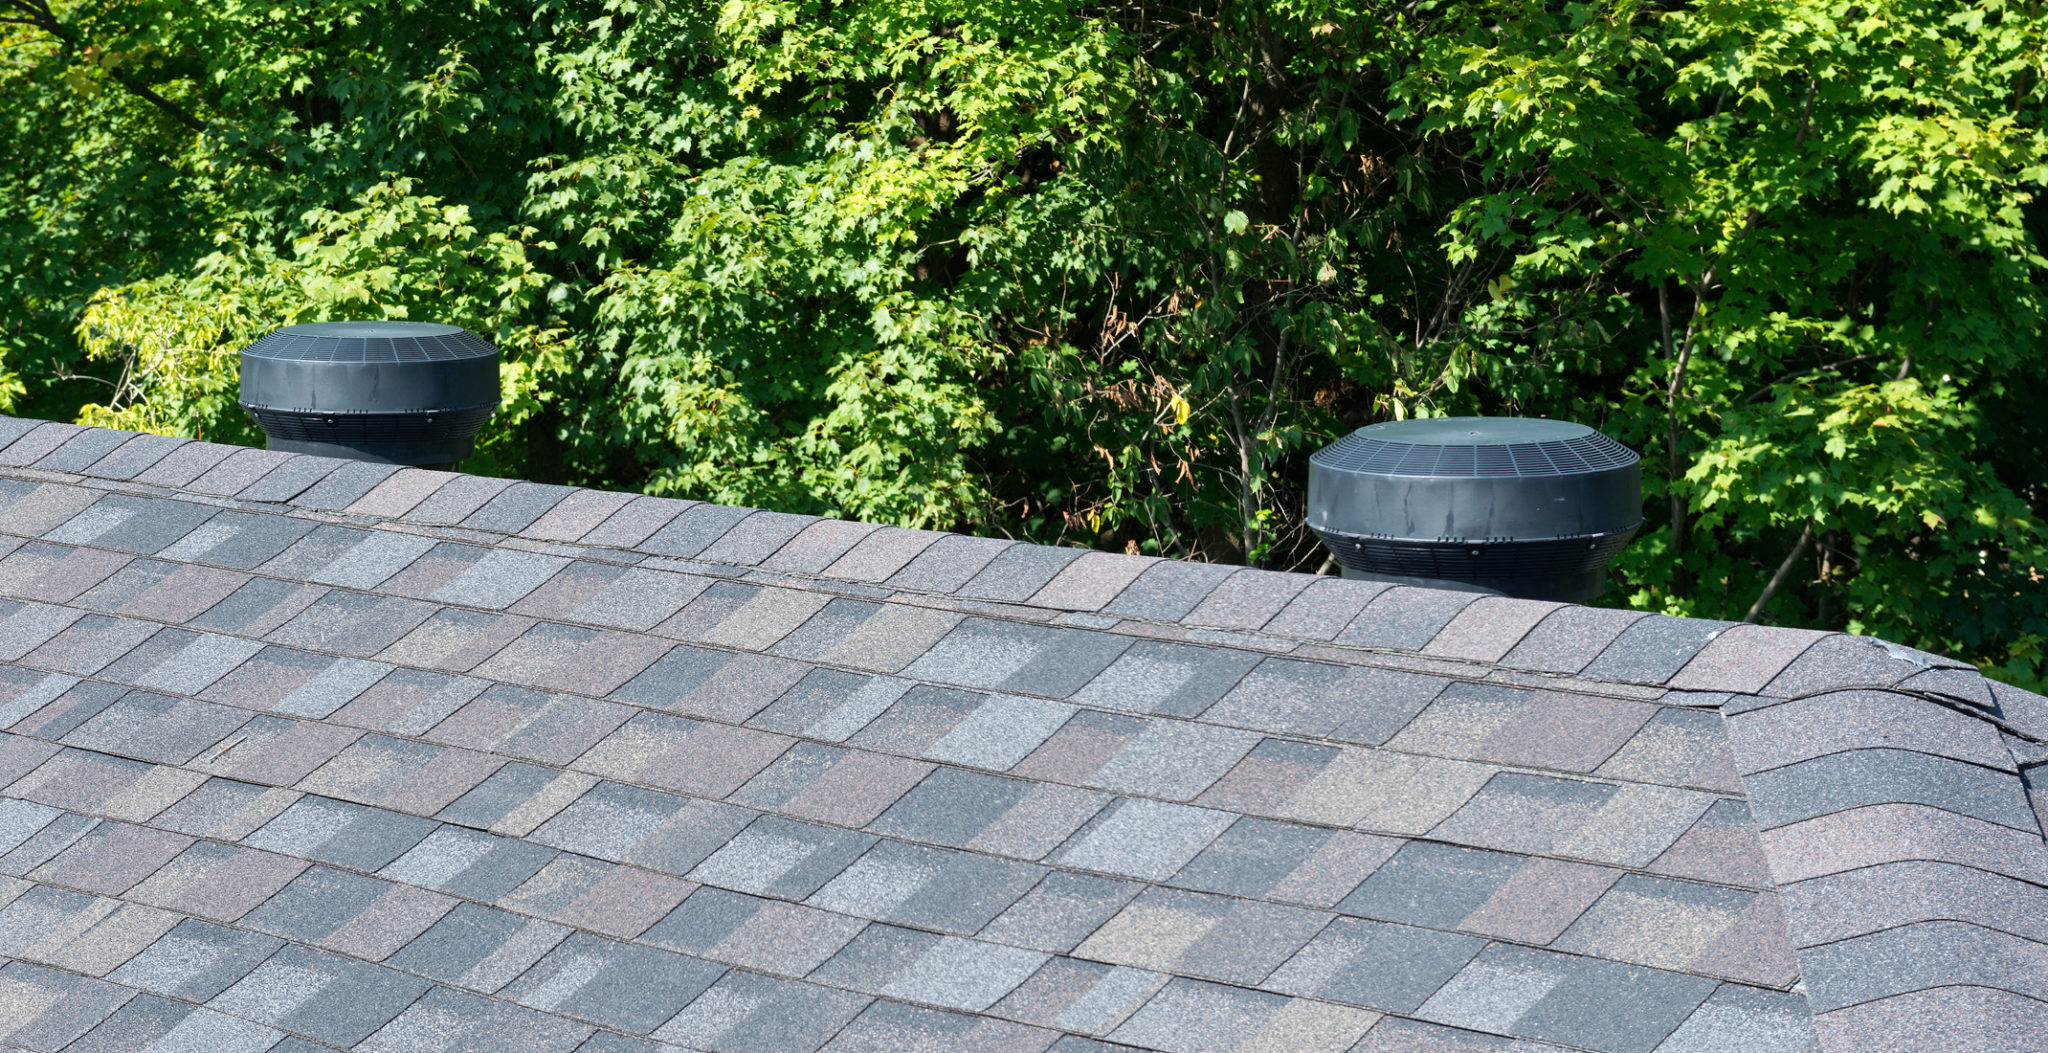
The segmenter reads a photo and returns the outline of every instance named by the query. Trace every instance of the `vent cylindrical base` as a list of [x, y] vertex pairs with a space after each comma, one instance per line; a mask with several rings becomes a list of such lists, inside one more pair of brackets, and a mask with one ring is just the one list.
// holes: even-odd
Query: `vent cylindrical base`
[[265, 433], [271, 450], [407, 465], [451, 465], [472, 455], [476, 433], [493, 417], [499, 400], [499, 354], [491, 344], [458, 327], [433, 323], [386, 321], [313, 323], [280, 328], [241, 351], [240, 404]]
[[1625, 531], [1587, 537], [1520, 542], [1453, 543], [1364, 538], [1317, 531], [1348, 578], [1561, 602], [1580, 602], [1596, 598], [1605, 590], [1607, 563], [1637, 532], [1633, 526]]

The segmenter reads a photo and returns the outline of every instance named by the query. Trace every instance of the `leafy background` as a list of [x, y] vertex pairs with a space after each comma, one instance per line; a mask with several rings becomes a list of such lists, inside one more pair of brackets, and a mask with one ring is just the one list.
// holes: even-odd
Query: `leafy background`
[[505, 404], [467, 470], [1187, 558], [1327, 571], [1301, 519], [1307, 453], [1348, 429], [1383, 419], [1473, 413], [1554, 416], [1595, 425], [1644, 453], [1647, 527], [1618, 563], [1605, 603], [1690, 615], [1848, 629], [1971, 658], [1996, 677], [2040, 687], [2048, 670], [2044, 524], [2048, 417], [2036, 409], [2048, 367], [2044, 5], [2020, 0], [1596, 0], [1237, 0], [1213, 3], [338, 0], [296, 6], [249, 0], [0, 0], [0, 398], [13, 413], [256, 444], [235, 403], [235, 350], [275, 325], [328, 318], [432, 318], [470, 327], [505, 349]]

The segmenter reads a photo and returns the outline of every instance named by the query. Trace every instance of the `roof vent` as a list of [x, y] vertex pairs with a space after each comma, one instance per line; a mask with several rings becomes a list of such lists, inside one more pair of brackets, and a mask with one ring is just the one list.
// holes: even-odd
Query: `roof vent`
[[1311, 456], [1307, 523], [1332, 551], [1347, 577], [1560, 601], [1590, 600], [1604, 589], [1606, 565], [1642, 524], [1639, 455], [1595, 430], [1575, 423], [1545, 419], [1465, 417], [1388, 422], [1361, 428]]
[[269, 449], [385, 463], [451, 467], [474, 452], [474, 437], [499, 404], [499, 353], [493, 345], [459, 327], [436, 323], [381, 321], [305, 323], [277, 329], [241, 351], [241, 406], [267, 435]]

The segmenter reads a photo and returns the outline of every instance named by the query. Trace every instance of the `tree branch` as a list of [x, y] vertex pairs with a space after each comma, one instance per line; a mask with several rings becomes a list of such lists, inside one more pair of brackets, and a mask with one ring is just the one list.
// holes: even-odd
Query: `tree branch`
[[[38, 0], [0, 0], [8, 8], [26, 13], [26, 17], [6, 20], [35, 26], [59, 41], [68, 57], [78, 52], [84, 47], [82, 39], [58, 18], [48, 5]], [[210, 124], [113, 66], [101, 64], [100, 68], [125, 90], [149, 103], [179, 123], [195, 132], [206, 133]], [[282, 161], [260, 151], [252, 144], [244, 143], [245, 151], [257, 162], [274, 171], [282, 172], [285, 166]]]
[[1791, 552], [1787, 555], [1743, 619], [1742, 623], [1754, 623], [1768, 602], [1789, 576], [1793, 568], [1813, 539], [1813, 523], [1810, 518], [1806, 523]]

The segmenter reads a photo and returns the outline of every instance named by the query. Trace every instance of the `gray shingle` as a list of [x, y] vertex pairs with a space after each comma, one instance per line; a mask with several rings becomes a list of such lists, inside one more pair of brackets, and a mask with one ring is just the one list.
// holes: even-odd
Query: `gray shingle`
[[1922, 921], [1955, 920], [2048, 945], [2048, 889], [1958, 865], [1932, 862], [1905, 862], [1867, 868], [1787, 885], [1778, 892], [1784, 905], [1790, 941], [1798, 947], [1815, 946]]
[[1327, 736], [1373, 744], [1384, 742], [1407, 724], [1450, 683], [1442, 678], [1370, 667], [1346, 667], [1281, 658], [1268, 658], [1214, 705], [1201, 714], [1206, 721], [1281, 733]]
[[1278, 635], [1318, 640], [1333, 640], [1371, 603], [1392, 586], [1385, 583], [1347, 580], [1339, 578], [1317, 578], [1264, 626], [1262, 631]]
[[698, 503], [646, 496], [635, 498], [577, 540], [582, 544], [607, 547], [630, 548], [638, 545], [667, 526], [678, 516]]
[[133, 993], [116, 985], [23, 962], [11, 962], [0, 968], [0, 987], [10, 991], [10, 1012], [0, 1027], [0, 1040], [14, 1047], [54, 1053], [102, 1023], [127, 1001]]
[[1804, 1053], [1815, 1048], [1816, 1038], [1809, 1004], [1801, 996], [1730, 984], [1722, 986], [1657, 1049], [1657, 1053], [1718, 1053], [1723, 1050], [1741, 1050], [1747, 1053]]
[[549, 922], [531, 919], [471, 903], [460, 904], [390, 958], [388, 965], [448, 984], [494, 993], [532, 966], [569, 935], [570, 929]]
[[1262, 660], [1258, 654], [1236, 650], [1139, 640], [1072, 697], [1077, 704], [1123, 712], [1164, 714], [1187, 717], [1199, 715], [1224, 695]]
[[1718, 984], [1710, 979], [1496, 944], [1489, 947], [1423, 1005], [1417, 1013], [1421, 1018], [1454, 1026], [1527, 1037], [1611, 1053], [1649, 1053], [1702, 1004]]
[[1628, 625], [1581, 673], [1586, 677], [1649, 684], [1663, 684], [1721, 633], [1733, 628], [1736, 623], [1698, 619], [1686, 619], [1652, 616]]
[[355, 1049], [365, 1053], [402, 1053], [423, 1049], [453, 1051], [487, 1051], [513, 1049], [535, 1053], [572, 1053], [595, 1028], [468, 993], [436, 987]]
[[733, 972], [726, 975], [656, 1032], [655, 1038], [697, 1048], [733, 1053], [805, 1053], [817, 1049], [867, 1007], [870, 997], [795, 981], [754, 974]]
[[83, 474], [99, 478], [121, 481], [129, 480], [148, 470], [190, 441], [175, 437], [142, 434], [133, 436], [125, 443], [82, 470]]
[[439, 825], [432, 820], [334, 799], [307, 795], [243, 840], [243, 844], [281, 854], [370, 871], [387, 865], [417, 845]]
[[1234, 819], [1229, 813], [1138, 799], [1124, 799], [1094, 819], [1070, 840], [1056, 859], [1065, 865], [1156, 881], [1163, 881], [1188, 863], [1229, 827]]
[[1225, 580], [1242, 569], [1231, 565], [1169, 561], [1155, 563], [1118, 594], [1112, 602], [1101, 608], [1104, 614], [1171, 622], [1183, 619], [1213, 592]]
[[311, 456], [295, 456], [285, 461], [234, 495], [240, 500], [266, 502], [288, 502], [300, 495], [345, 462], [331, 458]]
[[827, 1053], [888, 1053], [902, 1049], [906, 1037], [914, 1036], [934, 1049], [958, 1050], [962, 1053], [1039, 1053], [1053, 1043], [1059, 1033], [988, 1018], [914, 1006], [889, 999], [877, 999], [824, 1048]]
[[2018, 937], [1989, 932], [1961, 922], [1929, 920], [1804, 950], [1801, 957], [1808, 998], [1818, 1013], [1890, 996], [1952, 985], [1969, 985], [1997, 989], [2048, 1003], [2048, 947]]
[[[1071, 563], [1082, 556], [1084, 550], [1020, 545], [1003, 548], [971, 579], [953, 591], [964, 597], [1012, 602], [1021, 602], [1035, 594]], [[905, 573], [916, 569], [915, 563]]]
[[472, 529], [515, 535], [525, 529], [575, 491], [572, 487], [524, 482], [517, 482], [498, 493], [480, 508], [462, 520], [460, 525]]
[[798, 899], [810, 896], [855, 860], [877, 839], [870, 836], [773, 816], [763, 816], [731, 838], [688, 874], [690, 880], [727, 889], [765, 896]]
[[1241, 1036], [1240, 1041], [1254, 1040], [1288, 1003], [1286, 997], [1196, 980], [1175, 979], [1108, 1037], [1113, 1041], [1179, 1053], [1220, 1053], [1235, 1047], [1228, 1037]]
[[963, 935], [976, 933], [1033, 887], [1046, 872], [1041, 867], [962, 852], [882, 840], [806, 900], [808, 905], [846, 915]]
[[401, 470], [402, 466], [353, 461], [344, 461], [303, 492], [289, 500], [295, 506], [320, 510], [341, 510], [362, 498], [384, 481]]
[[66, 1048], [71, 1053], [129, 1053], [136, 1050], [203, 1050], [214, 1053], [302, 1053], [315, 1047], [287, 1039], [275, 1029], [189, 1004], [143, 995], [129, 1000], [91, 1032]]
[[1398, 1013], [1412, 1013], [1482, 950], [1485, 940], [1427, 929], [1346, 918], [1338, 919], [1279, 968], [1265, 984], [1266, 989]]
[[247, 712], [189, 699], [180, 699], [145, 691], [131, 691], [63, 736], [67, 744], [160, 763], [181, 764], [190, 760], [202, 750], [218, 742], [249, 719]]
[[689, 506], [656, 533], [636, 543], [635, 547], [650, 553], [686, 559], [696, 556], [739, 522], [754, 512], [750, 509], [703, 504]]
[[[722, 846], [732, 847], [734, 837], [755, 814], [747, 809], [679, 797], [603, 781], [533, 832], [531, 840], [603, 859], [634, 863], [677, 874], [683, 874]], [[808, 824], [789, 824], [809, 830]]]
[[75, 425], [58, 423], [32, 422], [32, 426], [0, 450], [0, 464], [15, 466], [31, 465], [59, 448], [85, 430]]
[[1257, 985], [1327, 925], [1331, 917], [1323, 912], [1181, 890], [1152, 888], [1098, 929], [1074, 951], [1076, 957], [1248, 986]]
[[494, 901], [512, 892], [550, 861], [556, 853], [549, 849], [526, 841], [443, 825], [378, 872], [380, 877], [420, 887], [433, 889], [485, 902]]
[[506, 996], [532, 1009], [583, 1019], [607, 1027], [643, 1035], [653, 1032], [725, 973], [722, 966], [649, 947], [635, 946], [579, 933], [571, 936], [504, 991]]
[[819, 521], [816, 517], [760, 510], [739, 521], [700, 552], [688, 554], [707, 562], [756, 567], [809, 526]]
[[663, 919], [640, 936], [642, 942], [741, 967], [791, 977], [806, 975], [837, 953], [867, 925], [861, 920], [798, 905], [706, 886], [698, 889]]
[[1496, 893], [1521, 864], [1518, 857], [1503, 853], [1414, 841], [1399, 850], [1335, 908], [1345, 914], [1448, 930], [1454, 929]]
[[1387, 591], [1376, 598], [1334, 639], [1343, 645], [1419, 651], [1460, 612], [1479, 598], [1480, 594], [1401, 586]]
[[459, 523], [511, 485], [513, 480], [458, 475], [433, 489], [429, 496], [396, 517], [403, 521], [435, 525], [453, 525]]
[[1842, 810], [1880, 803], [1907, 802], [1924, 804], [2033, 833], [2041, 828], [2020, 782], [2008, 774], [1952, 760], [1904, 750], [1868, 749], [1823, 756], [1746, 777], [1756, 821], [1766, 830]]
[[315, 530], [316, 524], [288, 517], [224, 510], [190, 533], [157, 553], [163, 559], [193, 561], [240, 570], [251, 570], [268, 563]]
[[[888, 586], [912, 591], [950, 593], [961, 589], [1002, 553], [1018, 543], [1000, 539], [943, 535], [927, 543], [917, 554], [886, 580]], [[863, 547], [877, 545], [885, 539], [879, 534], [867, 540]]]
[[230, 496], [239, 493], [279, 466], [292, 459], [293, 455], [268, 450], [236, 449], [216, 465], [180, 487], [194, 492], [222, 496]]
[[1241, 568], [1213, 588], [1182, 620], [1191, 625], [1242, 630], [1258, 630], [1269, 622], [1315, 579], [1305, 575]]
[[1252, 898], [1263, 897], [1312, 858], [1330, 838], [1330, 830], [1255, 818], [1244, 818], [1240, 819], [1170, 880], [1174, 887]]
[[429, 987], [425, 981], [385, 968], [289, 943], [252, 972], [208, 1002], [211, 1008], [343, 1046], [362, 1041], [405, 1009]]
[[5, 446], [14, 442], [46, 423], [38, 419], [0, 416], [0, 450], [4, 450]]
[[1567, 606], [1556, 611], [1537, 624], [1499, 661], [1503, 666], [1559, 673], [1578, 673], [1594, 661], [1628, 628], [1650, 616], [1645, 612], [1574, 606]]
[[1145, 887], [1137, 883], [1065, 871], [1051, 871], [1040, 883], [982, 930], [982, 938], [1001, 943], [1064, 954], [1069, 952], [1121, 909]]

